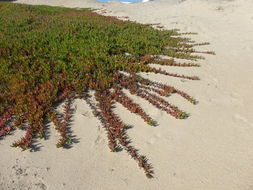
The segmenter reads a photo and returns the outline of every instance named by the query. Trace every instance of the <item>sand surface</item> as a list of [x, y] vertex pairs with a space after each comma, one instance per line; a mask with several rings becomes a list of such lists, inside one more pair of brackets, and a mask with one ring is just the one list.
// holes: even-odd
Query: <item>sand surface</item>
[[153, 74], [147, 75], [150, 79], [173, 85], [180, 89], [185, 91], [199, 100], [199, 105], [192, 105], [176, 95], [167, 99], [192, 115], [187, 120], [177, 120], [158, 110], [141, 99], [134, 97], [152, 117], [158, 121], [159, 125], [154, 128], [147, 125], [137, 116], [130, 113], [118, 104], [115, 112], [119, 114], [126, 123], [135, 126], [127, 131], [133, 141], [133, 145], [139, 148], [143, 154], [149, 158], [155, 169], [155, 179], [148, 180], [132, 159], [125, 152], [113, 153], [109, 151], [104, 130], [87, 105], [83, 100], [76, 100], [73, 106], [75, 110], [72, 126], [73, 132], [78, 142], [70, 149], [65, 150], [55, 148], [58, 136], [53, 127], [49, 127], [49, 139], [40, 141], [36, 144], [39, 150], [21, 152], [19, 149], [10, 148], [11, 143], [18, 138], [20, 134], [9, 136], [0, 142], [0, 190], [14, 189], [49, 190], [172, 190], [253, 190], [253, 68], [253, 0], [229, 0], [223, 1], [187, 0], [183, 1], [171, 0], [154, 1], [140, 4], [123, 4], [114, 2], [107, 4], [98, 3], [91, 0], [17, 0], [21, 3], [54, 5], [72, 7], [89, 7], [98, 8], [101, 13], [108, 15], [127, 16], [132, 20], [142, 23], [159, 23], [167, 29], [176, 28], [180, 29], [184, 32], [198, 32], [198, 35], [191, 37], [199, 42], [211, 42], [209, 46], [202, 47], [202, 49], [215, 51], [217, 55], [207, 55], [205, 60], [200, 61], [202, 68], [164, 68], [179, 73], [201, 76], [201, 81], [189, 81]]

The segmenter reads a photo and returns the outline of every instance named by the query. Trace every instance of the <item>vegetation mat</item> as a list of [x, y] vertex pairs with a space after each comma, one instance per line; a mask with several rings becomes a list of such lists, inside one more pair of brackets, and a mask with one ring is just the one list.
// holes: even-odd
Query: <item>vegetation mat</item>
[[[24, 150], [31, 149], [35, 140], [39, 138], [45, 138], [48, 123], [52, 121], [60, 137], [56, 147], [68, 147], [73, 142], [69, 123], [73, 112], [71, 106], [74, 98], [81, 98], [85, 100], [93, 111], [94, 115], [99, 118], [106, 132], [108, 139], [108, 145], [111, 151], [125, 150], [138, 164], [144, 171], [147, 177], [153, 177], [153, 170], [146, 157], [139, 154], [138, 150], [133, 146], [127, 132], [127, 126], [113, 111], [113, 103], [118, 102], [130, 111], [138, 115], [147, 123], [152, 126], [158, 125], [140, 106], [124, 93], [125, 90], [144, 99], [155, 107], [178, 119], [185, 119], [189, 115], [163, 98], [175, 93], [194, 104], [198, 103], [194, 98], [182, 91], [172, 86], [152, 81], [140, 76], [139, 72], [150, 72], [164, 75], [192, 80], [199, 80], [197, 76], [186, 76], [168, 72], [164, 70], [151, 67], [149, 63], [177, 67], [194, 67], [199, 65], [193, 61], [203, 58], [194, 53], [213, 53], [195, 51], [194, 46], [207, 45], [207, 43], [198, 44], [183, 36], [176, 30], [155, 29], [152, 25], [144, 25], [129, 21], [123, 21], [114, 17], [102, 16], [89, 9], [83, 9], [79, 10], [66, 8], [43, 6], [34, 6], [0, 2], [0, 138], [13, 133], [16, 129], [25, 130], [25, 136], [13, 143], [13, 147], [19, 147]], [[58, 112], [55, 106], [63, 102], [63, 113]], [[188, 60], [192, 62], [177, 62], [174, 58]], [[167, 56], [167, 58], [161, 58], [161, 54]]]

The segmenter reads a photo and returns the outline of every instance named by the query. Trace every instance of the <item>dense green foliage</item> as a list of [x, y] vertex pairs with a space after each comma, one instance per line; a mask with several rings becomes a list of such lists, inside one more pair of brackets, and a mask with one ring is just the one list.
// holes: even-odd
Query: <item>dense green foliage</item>
[[[140, 115], [149, 125], [155, 125], [154, 121], [135, 103], [123, 93], [122, 88], [127, 89], [132, 93], [145, 99], [155, 106], [178, 118], [184, 118], [188, 115], [160, 97], [174, 93], [178, 93], [191, 102], [197, 102], [187, 94], [172, 87], [153, 82], [136, 75], [137, 72], [153, 72], [175, 77], [180, 77], [194, 80], [199, 78], [174, 74], [150, 67], [149, 63], [173, 66], [198, 66], [198, 64], [185, 63], [181, 64], [174, 61], [173, 57], [193, 60], [201, 58], [191, 54], [197, 51], [191, 48], [195, 45], [188, 38], [183, 38], [174, 30], [157, 30], [148, 25], [143, 25], [128, 21], [121, 21], [114, 17], [107, 17], [99, 15], [87, 9], [79, 10], [65, 8], [42, 6], [34, 6], [6, 3], [0, 2], [0, 138], [19, 128], [26, 131], [26, 136], [12, 144], [23, 149], [30, 148], [35, 137], [45, 137], [45, 125], [49, 120], [53, 122], [61, 137], [57, 145], [59, 147], [68, 145], [71, 141], [68, 123], [71, 116], [71, 103], [74, 98], [79, 97], [84, 98], [91, 107], [94, 113], [101, 121], [108, 135], [109, 146], [112, 151], [116, 151], [121, 146], [135, 159], [144, 170], [149, 178], [153, 172], [145, 157], [138, 154], [136, 149], [131, 146], [125, 130], [125, 124], [112, 112], [112, 105], [116, 100], [132, 112]], [[65, 101], [64, 112], [62, 116], [54, 110], [54, 104]], [[92, 103], [89, 98], [88, 93], [91, 89], [95, 91], [96, 104]], [[169, 55], [171, 59], [159, 59], [158, 55]], [[127, 75], [118, 71], [124, 71]], [[113, 93], [108, 89], [114, 89]]]

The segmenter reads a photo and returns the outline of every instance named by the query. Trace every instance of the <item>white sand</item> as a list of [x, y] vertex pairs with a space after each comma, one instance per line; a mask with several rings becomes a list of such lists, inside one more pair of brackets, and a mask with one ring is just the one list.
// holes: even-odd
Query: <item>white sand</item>
[[138, 98], [135, 98], [160, 125], [156, 129], [146, 125], [138, 116], [131, 114], [121, 106], [117, 106], [116, 110], [126, 123], [135, 126], [127, 132], [133, 141], [133, 145], [139, 148], [143, 154], [149, 158], [155, 169], [155, 179], [148, 180], [132, 159], [124, 151], [117, 153], [110, 152], [108, 148], [105, 133], [98, 120], [94, 118], [88, 106], [81, 100], [75, 101], [76, 112], [73, 123], [73, 131], [80, 143], [73, 144], [73, 148], [67, 150], [57, 149], [54, 145], [57, 141], [57, 134], [52, 127], [49, 140], [37, 142], [42, 150], [32, 153], [28, 151], [22, 152], [18, 149], [10, 148], [11, 143], [18, 138], [18, 135], [9, 136], [4, 140], [0, 141], [0, 190], [8, 189], [91, 190], [220, 190], [253, 190], [253, 48], [253, 0], [210, 1], [188, 0], [182, 2], [174, 0], [167, 0], [137, 4], [126, 4], [116, 3], [102, 4], [89, 0], [17, 0], [22, 3], [55, 5], [73, 7], [85, 7], [104, 8], [110, 15], [127, 16], [132, 20], [142, 23], [159, 23], [169, 29], [178, 28], [185, 32], [198, 32], [198, 36], [191, 36], [199, 42], [208, 41], [211, 45], [202, 48], [215, 51], [217, 55], [213, 56], [209, 55], [201, 62], [202, 68], [166, 68], [177, 72], [191, 75], [195, 74], [201, 77], [202, 81], [188, 81], [157, 75], [149, 75], [149, 78], [173, 85], [187, 92], [197, 98], [201, 102], [195, 106], [178, 97], [174, 96], [168, 99], [189, 113], [191, 113], [191, 117], [183, 121], [174, 119]]

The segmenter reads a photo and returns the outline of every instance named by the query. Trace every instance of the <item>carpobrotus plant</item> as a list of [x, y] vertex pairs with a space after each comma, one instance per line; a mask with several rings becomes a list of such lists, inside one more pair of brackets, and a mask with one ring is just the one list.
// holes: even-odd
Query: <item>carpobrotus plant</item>
[[[138, 72], [149, 72], [192, 80], [199, 80], [197, 76], [184, 76], [151, 67], [150, 63], [169, 66], [184, 67], [200, 66], [195, 63], [177, 63], [174, 58], [189, 60], [193, 61], [202, 58], [193, 53], [213, 53], [211, 52], [196, 52], [192, 47], [206, 44], [195, 44], [190, 39], [182, 37], [176, 30], [157, 30], [148, 25], [138, 24], [134, 22], [118, 20], [117, 18], [101, 16], [87, 9], [83, 10], [42, 6], [33, 6], [5, 3], [1, 2], [0, 7], [0, 114], [0, 138], [4, 137], [17, 129], [26, 130], [25, 136], [12, 144], [16, 147], [20, 147], [24, 150], [31, 148], [34, 138], [45, 138], [46, 123], [52, 121], [60, 136], [57, 147], [64, 147], [71, 143], [71, 138], [69, 122], [72, 114], [71, 103], [76, 98], [83, 98], [91, 108], [95, 116], [99, 118], [107, 134], [109, 149], [114, 152], [123, 148], [138, 164], [144, 171], [147, 177], [152, 177], [153, 171], [146, 157], [139, 154], [137, 149], [132, 145], [126, 131], [126, 125], [113, 111], [113, 103], [118, 102], [130, 111], [138, 115], [147, 123], [154, 127], [156, 123], [141, 107], [125, 94], [123, 90], [127, 90], [131, 93], [144, 99], [159, 109], [178, 119], [185, 119], [189, 115], [167, 101], [162, 97], [177, 93], [195, 105], [196, 99], [172, 86], [151, 81], [140, 76]], [[64, 102], [63, 114], [58, 113], [55, 109], [55, 105], [60, 102]], [[95, 91], [94, 97], [97, 102], [91, 101], [89, 90]], [[161, 54], [171, 58], [161, 59]]]

